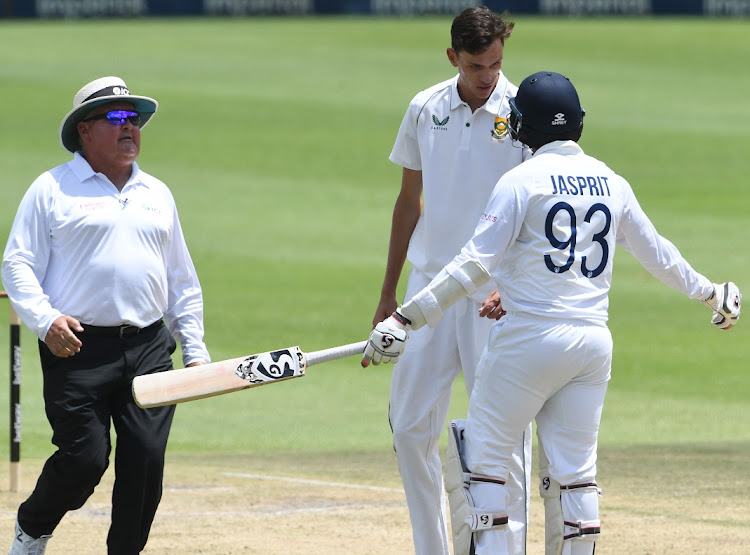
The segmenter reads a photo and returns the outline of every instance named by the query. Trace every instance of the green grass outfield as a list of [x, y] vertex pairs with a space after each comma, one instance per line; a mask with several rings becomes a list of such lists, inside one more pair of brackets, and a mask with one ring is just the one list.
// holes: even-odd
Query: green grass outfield
[[[402, 19], [333, 18], [0, 22], [0, 187], [0, 236], [4, 242], [23, 192], [40, 173], [69, 159], [57, 140], [57, 129], [78, 87], [96, 76], [121, 75], [134, 93], [156, 97], [160, 110], [143, 134], [141, 166], [170, 185], [177, 200], [185, 233], [205, 291], [207, 342], [214, 361], [297, 344], [307, 351], [363, 340], [369, 331], [384, 269], [392, 206], [399, 188], [400, 170], [387, 159], [407, 103], [418, 90], [454, 74], [443, 52], [448, 45], [450, 18]], [[679, 247], [695, 268], [716, 281], [734, 280], [746, 293], [750, 290], [748, 152], [750, 125], [749, 21], [704, 19], [520, 19], [506, 47], [505, 74], [516, 83], [535, 70], [555, 70], [569, 75], [578, 88], [587, 114], [582, 146], [628, 178], [658, 229]], [[604, 412], [601, 438], [602, 452], [635, 466], [642, 453], [717, 453], [704, 464], [721, 467], [724, 453], [750, 453], [749, 400], [750, 320], [726, 334], [711, 327], [709, 310], [658, 283], [619, 248], [611, 299], [611, 327], [616, 342], [613, 378]], [[390, 366], [361, 369], [356, 358], [312, 368], [306, 378], [179, 406], [170, 444], [172, 454], [305, 453], [387, 452], [391, 447], [387, 415]], [[39, 366], [34, 337], [23, 328], [23, 457], [44, 458], [52, 451], [41, 400]], [[451, 414], [464, 416], [467, 404], [461, 384]], [[748, 476], [747, 456], [738, 456], [731, 471]], [[0, 424], [0, 455], [6, 451], [8, 427]], [[0, 386], [0, 406], [7, 407], [7, 388]], [[7, 341], [1, 341], [0, 361], [7, 360]], [[0, 308], [0, 325], [7, 323], [7, 309]]]

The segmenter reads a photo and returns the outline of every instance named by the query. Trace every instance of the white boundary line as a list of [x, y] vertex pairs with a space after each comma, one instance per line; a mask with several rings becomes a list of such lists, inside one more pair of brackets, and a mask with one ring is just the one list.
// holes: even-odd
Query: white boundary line
[[[363, 504], [344, 504], [342, 505], [336, 505], [320, 507], [310, 507], [294, 509], [280, 510], [248, 510], [242, 511], [238, 510], [232, 511], [205, 511], [189, 512], [161, 511], [157, 512], [156, 518], [175, 518], [217, 516], [280, 516], [296, 514], [330, 512], [346, 510], [359, 510], [369, 507]], [[109, 517], [110, 515], [104, 515]]]
[[403, 494], [403, 490], [399, 488], [390, 488], [358, 484], [312, 480], [286, 477], [265, 475], [256, 474], [240, 473], [224, 472], [222, 475], [240, 478], [295, 483], [315, 486], [360, 489], [374, 491]]

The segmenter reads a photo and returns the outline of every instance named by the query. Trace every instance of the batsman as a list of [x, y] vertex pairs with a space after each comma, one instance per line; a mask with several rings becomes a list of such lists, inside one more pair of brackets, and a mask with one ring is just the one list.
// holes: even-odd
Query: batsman
[[515, 501], [507, 485], [515, 446], [531, 421], [536, 420], [540, 463], [540, 491], [545, 507], [545, 542], [547, 555], [592, 555], [601, 532], [596, 460], [600, 420], [611, 371], [613, 342], [607, 323], [610, 286], [616, 245], [631, 253], [654, 276], [672, 288], [706, 305], [712, 312], [711, 324], [724, 331], [738, 323], [742, 294], [733, 282], [715, 283], [693, 269], [671, 242], [661, 236], [640, 206], [629, 183], [602, 162], [585, 154], [578, 144], [583, 128], [584, 111], [575, 88], [568, 78], [553, 72], [538, 72], [524, 79], [511, 103], [510, 133], [513, 139], [531, 148], [534, 157], [506, 173], [499, 181], [473, 234], [460, 253], [425, 287], [372, 330], [363, 363], [394, 362], [403, 351], [410, 331], [437, 325], [451, 306], [489, 281], [497, 285], [506, 314], [492, 327], [488, 344], [478, 364], [467, 419], [451, 421], [445, 478], [451, 509], [455, 555], [488, 555], [517, 554], [509, 530], [513, 517], [509, 509]]

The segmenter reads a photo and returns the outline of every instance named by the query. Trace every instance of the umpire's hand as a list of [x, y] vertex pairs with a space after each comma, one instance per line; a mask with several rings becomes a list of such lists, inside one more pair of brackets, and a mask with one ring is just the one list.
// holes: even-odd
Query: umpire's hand
[[70, 316], [62, 315], [55, 320], [44, 338], [44, 342], [55, 356], [62, 358], [73, 356], [81, 350], [82, 343], [75, 334], [74, 331], [83, 332], [83, 328], [78, 320]]

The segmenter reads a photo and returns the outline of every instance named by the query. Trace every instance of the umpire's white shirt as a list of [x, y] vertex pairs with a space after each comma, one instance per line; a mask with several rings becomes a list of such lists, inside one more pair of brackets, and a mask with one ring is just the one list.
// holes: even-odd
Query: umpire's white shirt
[[546, 317], [581, 319], [604, 326], [608, 316], [608, 293], [611, 283], [615, 245], [619, 245], [632, 254], [651, 273], [667, 285], [695, 299], [707, 299], [714, 290], [709, 279], [693, 270], [670, 241], [660, 236], [640, 206], [628, 182], [600, 161], [585, 154], [576, 142], [558, 141], [541, 147], [530, 160], [507, 173], [500, 181], [492, 195], [482, 220], [460, 256], [478, 259], [497, 281], [504, 309]]
[[44, 173], [31, 185], [20, 204], [3, 257], [2, 272], [3, 282], [21, 319], [42, 341], [55, 320], [64, 313], [86, 324], [101, 326], [131, 325], [145, 327], [164, 317], [171, 333], [181, 343], [185, 365], [197, 360], [210, 361], [204, 342], [202, 291], [181, 228], [173, 195], [164, 183], [141, 170], [134, 163], [131, 177], [120, 192], [104, 175], [95, 172], [79, 152], [71, 161]]
[[[530, 156], [530, 151], [513, 145], [507, 131], [509, 112], [508, 99], [515, 96], [517, 88], [500, 72], [497, 86], [485, 104], [473, 113], [468, 105], [460, 98], [457, 87], [458, 76], [433, 86], [417, 94], [410, 103], [402, 122], [390, 157], [391, 161], [405, 168], [422, 172], [424, 209], [411, 238], [407, 257], [412, 266], [432, 279], [455, 256], [470, 238], [492, 191], [500, 176]], [[483, 290], [476, 298], [482, 300], [491, 289]]]

